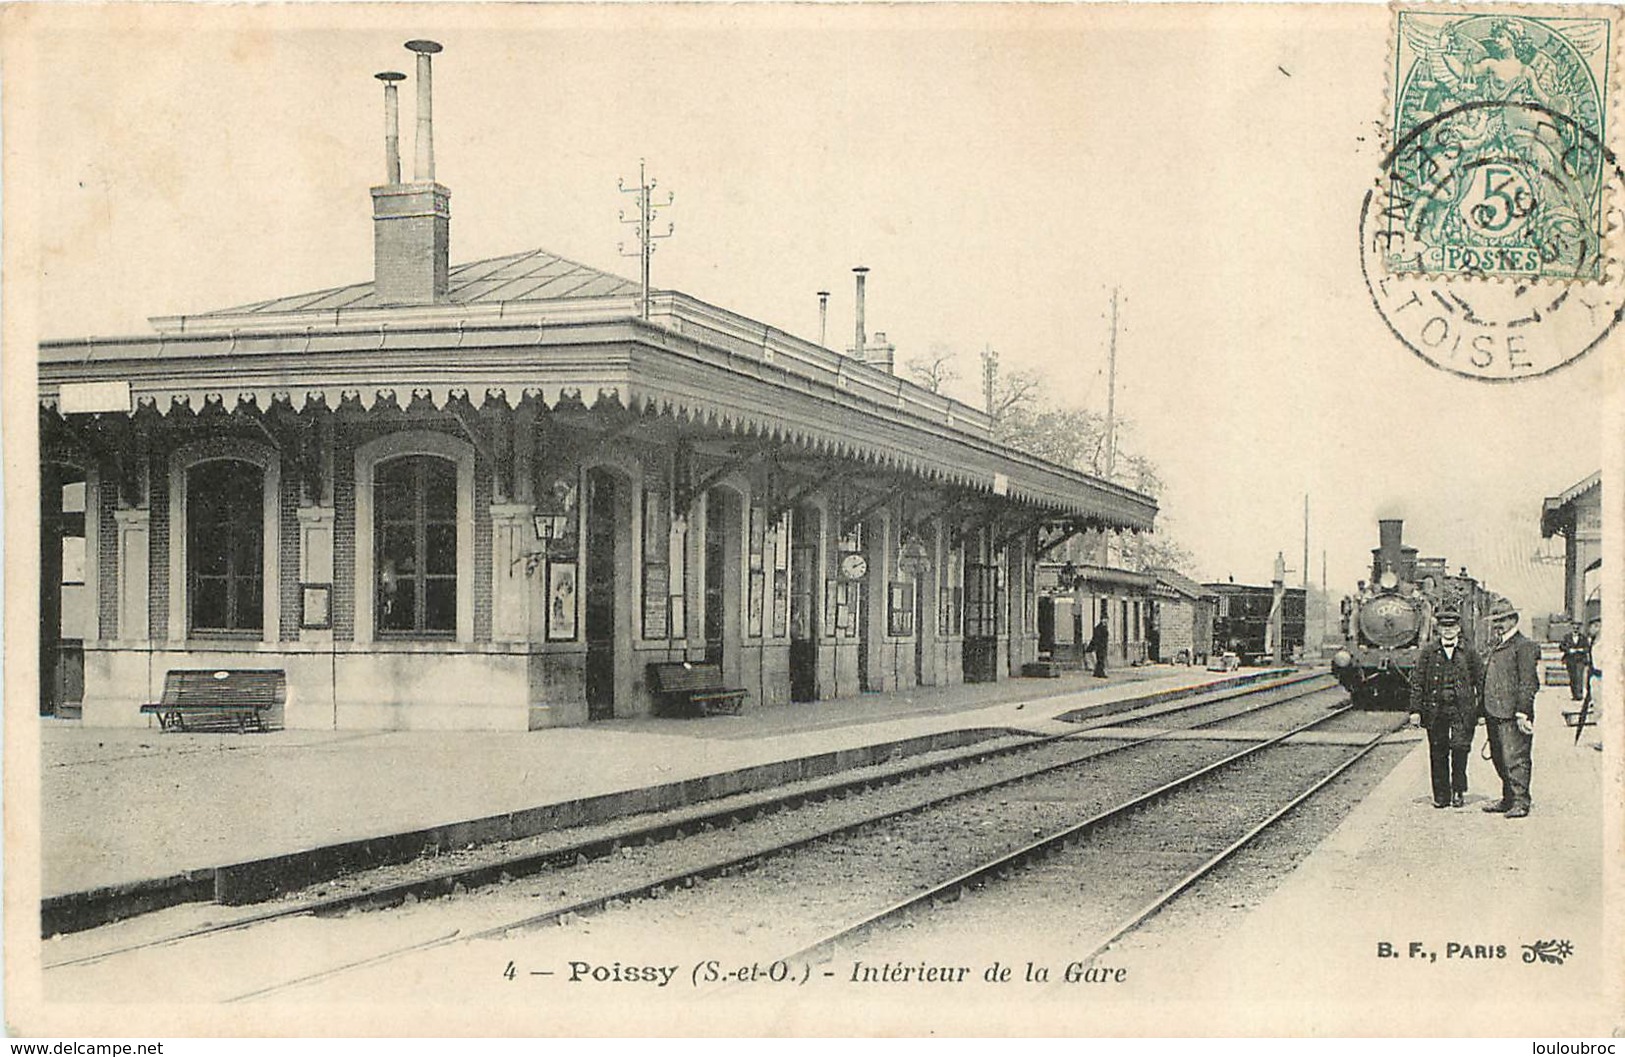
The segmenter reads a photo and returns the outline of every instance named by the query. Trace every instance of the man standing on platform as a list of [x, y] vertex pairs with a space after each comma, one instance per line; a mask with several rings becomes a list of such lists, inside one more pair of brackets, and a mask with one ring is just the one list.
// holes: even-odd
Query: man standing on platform
[[1591, 668], [1592, 641], [1579, 624], [1574, 624], [1562, 641], [1563, 660], [1568, 674], [1572, 699], [1578, 702], [1584, 699]]
[[1097, 678], [1107, 678], [1105, 667], [1105, 659], [1109, 641], [1109, 634], [1107, 621], [1103, 613], [1094, 628], [1088, 647], [1094, 656], [1094, 665], [1093, 676]]
[[1410, 694], [1412, 721], [1425, 727], [1428, 739], [1433, 802], [1434, 808], [1462, 807], [1467, 786], [1467, 767], [1483, 683], [1483, 664], [1473, 649], [1461, 641], [1460, 613], [1453, 609], [1443, 609], [1435, 616], [1438, 638], [1424, 648], [1412, 672]]
[[1497, 639], [1486, 660], [1483, 688], [1483, 704], [1492, 759], [1503, 786], [1500, 800], [1484, 806], [1485, 812], [1504, 812], [1508, 818], [1525, 818], [1529, 813], [1534, 700], [1538, 691], [1539, 646], [1516, 630], [1520, 614], [1506, 598], [1497, 597], [1491, 605], [1488, 620]]

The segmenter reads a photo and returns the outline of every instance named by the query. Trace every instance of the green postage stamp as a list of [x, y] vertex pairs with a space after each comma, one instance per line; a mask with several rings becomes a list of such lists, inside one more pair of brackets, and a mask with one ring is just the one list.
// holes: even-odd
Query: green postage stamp
[[1389, 275], [1476, 276], [1592, 282], [1603, 280], [1609, 261], [1609, 183], [1617, 163], [1607, 149], [1617, 26], [1608, 13], [1583, 14], [1572, 8], [1518, 9], [1517, 13], [1469, 8], [1400, 8], [1395, 11], [1391, 91], [1392, 153], [1384, 175], [1388, 183], [1383, 260]]

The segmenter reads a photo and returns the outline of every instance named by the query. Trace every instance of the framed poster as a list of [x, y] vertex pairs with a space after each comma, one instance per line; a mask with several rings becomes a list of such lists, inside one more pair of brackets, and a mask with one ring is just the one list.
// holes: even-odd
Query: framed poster
[[792, 511], [786, 511], [778, 521], [775, 534], [775, 567], [781, 570], [788, 571], [790, 554], [792, 543]]
[[774, 571], [772, 635], [781, 639], [787, 636], [789, 623], [788, 617], [789, 609], [788, 572], [782, 568]]
[[828, 578], [825, 582], [823, 618], [819, 626], [825, 630], [825, 634], [831, 637], [839, 630], [838, 614], [840, 595], [840, 581], [835, 578]]
[[753, 505], [749, 509], [749, 565], [752, 570], [762, 570], [764, 566], [766, 511], [761, 506]]
[[642, 637], [647, 640], [669, 638], [668, 610], [670, 605], [670, 581], [668, 568], [663, 565], [645, 565], [644, 569], [643, 590]]
[[669, 599], [669, 639], [686, 639], [686, 598], [680, 594], [672, 594]]
[[761, 569], [755, 569], [750, 572], [747, 606], [747, 637], [762, 638], [765, 588], [765, 574]]
[[888, 635], [894, 637], [905, 637], [914, 635], [915, 593], [915, 584], [908, 580], [888, 583], [887, 613], [888, 617]]
[[547, 636], [550, 641], [573, 641], [577, 636], [577, 588], [576, 565], [572, 562], [550, 562], [548, 566], [548, 596]]
[[331, 615], [330, 606], [331, 584], [325, 583], [302, 583], [301, 591], [300, 628], [305, 629], [331, 629]]
[[667, 491], [663, 484], [658, 487], [645, 487], [643, 499], [643, 560], [648, 563], [662, 563], [668, 561], [671, 539], [671, 532]]

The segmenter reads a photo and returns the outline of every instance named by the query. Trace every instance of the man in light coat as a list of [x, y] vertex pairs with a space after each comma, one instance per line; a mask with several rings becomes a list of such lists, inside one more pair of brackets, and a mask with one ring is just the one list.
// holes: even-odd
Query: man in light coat
[[1538, 691], [1539, 646], [1516, 630], [1520, 615], [1508, 599], [1498, 597], [1491, 605], [1488, 618], [1496, 640], [1486, 657], [1483, 690], [1483, 707], [1492, 760], [1502, 783], [1501, 800], [1485, 805], [1483, 811], [1504, 813], [1508, 818], [1525, 818], [1529, 813], [1534, 700]]

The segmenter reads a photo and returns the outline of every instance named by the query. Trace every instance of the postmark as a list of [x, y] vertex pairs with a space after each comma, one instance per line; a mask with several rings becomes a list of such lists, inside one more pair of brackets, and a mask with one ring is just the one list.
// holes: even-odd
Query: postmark
[[1389, 274], [1480, 275], [1592, 281], [1603, 280], [1606, 271], [1605, 152], [1614, 23], [1607, 17], [1559, 17], [1474, 11], [1397, 10], [1391, 117], [1395, 148], [1385, 172], [1393, 197], [1407, 207], [1384, 216], [1388, 231], [1405, 235], [1403, 250], [1389, 250], [1383, 261]]
[[1360, 226], [1362, 272], [1374, 304], [1395, 336], [1430, 365], [1475, 380], [1506, 382], [1538, 377], [1570, 364], [1605, 341], [1625, 315], [1625, 286], [1618, 244], [1625, 174], [1607, 140], [1617, 28], [1611, 17], [1539, 17], [1500, 11], [1396, 11], [1392, 101], [1393, 138], [1375, 187], [1365, 195]]

